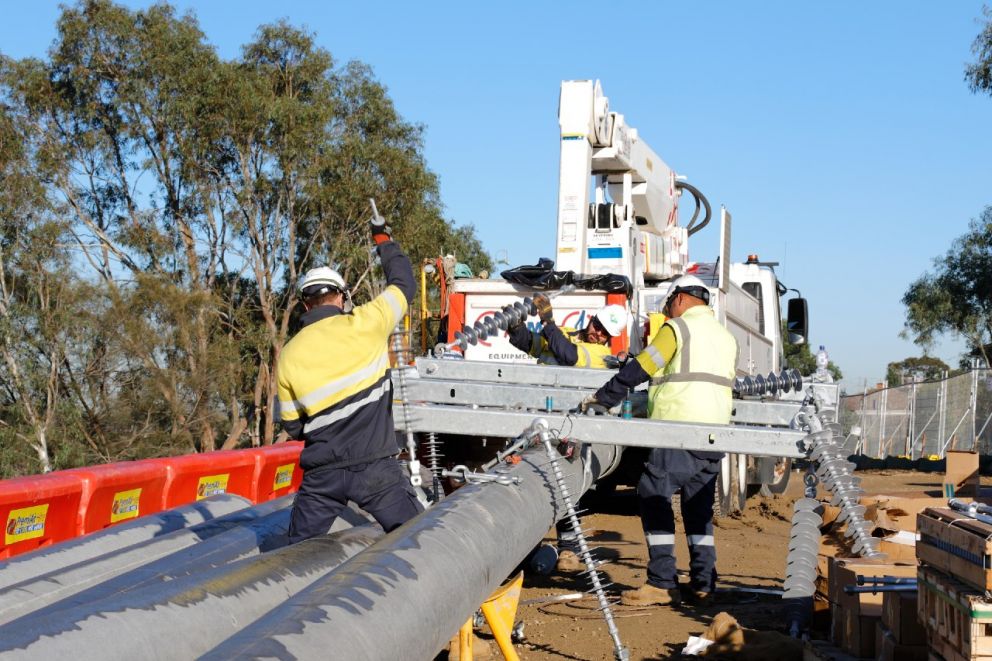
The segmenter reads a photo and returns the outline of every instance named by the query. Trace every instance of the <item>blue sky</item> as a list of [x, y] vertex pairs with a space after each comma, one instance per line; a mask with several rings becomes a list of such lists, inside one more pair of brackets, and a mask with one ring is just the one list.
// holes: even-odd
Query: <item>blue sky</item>
[[[234, 57], [259, 24], [282, 18], [311, 29], [339, 63], [355, 58], [371, 65], [406, 119], [426, 125], [426, 160], [439, 176], [447, 214], [458, 223], [473, 223], [489, 252], [505, 251], [514, 266], [554, 254], [558, 159], [557, 99], [560, 80], [600, 78], [611, 103], [669, 165], [734, 214], [734, 259], [753, 253], [782, 263], [779, 276], [810, 299], [812, 343], [826, 345], [851, 390], [883, 378], [886, 363], [920, 352], [898, 336], [904, 322], [901, 294], [992, 200], [992, 98], [971, 95], [962, 79], [978, 29], [982, 2], [760, 2], [380, 3], [217, 0], [173, 3], [182, 10], [192, 9], [221, 56]], [[12, 57], [43, 56], [54, 37], [57, 2], [8, 3], [0, 29], [0, 51]], [[717, 223], [692, 238], [690, 258], [711, 262], [717, 253]], [[961, 343], [949, 339], [935, 354], [956, 365]]]

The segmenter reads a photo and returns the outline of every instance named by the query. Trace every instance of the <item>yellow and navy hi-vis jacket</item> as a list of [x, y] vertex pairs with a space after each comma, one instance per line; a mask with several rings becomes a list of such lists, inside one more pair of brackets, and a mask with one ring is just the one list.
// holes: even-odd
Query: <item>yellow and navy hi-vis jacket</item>
[[582, 332], [567, 327], [559, 328], [556, 324], [550, 323], [544, 325], [540, 333], [528, 329], [525, 325], [521, 324], [509, 330], [509, 341], [516, 348], [538, 358], [539, 363], [579, 367], [606, 368], [605, 357], [612, 354], [607, 345], [581, 341]]
[[345, 467], [397, 454], [398, 450], [392, 417], [391, 381], [389, 377], [388, 337], [405, 313], [414, 294], [415, 284], [410, 261], [395, 242], [388, 241], [377, 247], [387, 282], [386, 290], [370, 302], [357, 307], [348, 315], [335, 306], [319, 306], [302, 315], [303, 327], [282, 350], [277, 366], [278, 394], [282, 425], [291, 438], [302, 438], [306, 443], [299, 462], [304, 470], [324, 466]]

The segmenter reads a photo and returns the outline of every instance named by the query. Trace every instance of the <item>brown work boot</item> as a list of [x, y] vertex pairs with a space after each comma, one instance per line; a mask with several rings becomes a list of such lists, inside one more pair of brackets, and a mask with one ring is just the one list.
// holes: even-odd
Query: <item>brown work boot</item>
[[585, 566], [577, 554], [569, 550], [561, 550], [556, 564], [556, 570], [560, 572], [574, 572], [584, 570]]
[[621, 604], [631, 606], [636, 606], [669, 605], [676, 606], [681, 603], [681, 595], [678, 588], [670, 589], [663, 589], [649, 584], [645, 584], [636, 589], [623, 591], [621, 594]]
[[701, 590], [693, 590], [691, 600], [693, 604], [704, 606], [710, 604], [712, 600], [712, 595], [710, 592]]

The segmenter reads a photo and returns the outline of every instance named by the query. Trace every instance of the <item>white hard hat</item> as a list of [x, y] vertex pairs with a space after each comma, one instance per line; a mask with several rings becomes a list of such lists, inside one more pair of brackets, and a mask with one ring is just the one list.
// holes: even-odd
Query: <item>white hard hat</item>
[[667, 308], [670, 303], [675, 296], [680, 293], [685, 293], [701, 300], [708, 305], [710, 301], [710, 294], [709, 290], [703, 281], [699, 278], [693, 275], [683, 275], [672, 282], [671, 288], [666, 299], [665, 307]]
[[308, 298], [325, 293], [329, 291], [345, 292], [347, 287], [341, 275], [335, 270], [325, 266], [322, 266], [311, 269], [305, 273], [298, 286], [298, 290], [303, 298]]
[[612, 304], [601, 308], [596, 312], [595, 317], [600, 324], [611, 337], [617, 337], [626, 329], [628, 321], [628, 314], [626, 310], [622, 305]]

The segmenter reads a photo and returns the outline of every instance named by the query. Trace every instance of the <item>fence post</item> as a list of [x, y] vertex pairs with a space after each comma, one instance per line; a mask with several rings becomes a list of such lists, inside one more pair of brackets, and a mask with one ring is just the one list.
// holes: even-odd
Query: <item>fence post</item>
[[866, 437], [866, 433], [867, 428], [865, 418], [867, 391], [867, 379], [864, 380], [863, 391], [859, 423], [861, 431], [856, 448], [855, 454], [865, 454]]
[[942, 375], [942, 379], [938, 391], [938, 436], [937, 443], [938, 455], [941, 459], [945, 456], [944, 447], [944, 436], [946, 420], [947, 379], [949, 373], [945, 370]]
[[914, 450], [913, 448], [915, 436], [915, 429], [917, 385], [916, 379], [914, 375], [912, 384], [910, 401], [908, 402], [909, 416], [909, 420], [907, 442], [907, 450], [906, 454], [910, 457], [910, 460], [914, 460], [913, 454]]
[[881, 459], [884, 458], [883, 452], [887, 453], [887, 449], [883, 450], [887, 445], [885, 435], [887, 415], [888, 391], [888, 383], [886, 379], [883, 383], [879, 438], [879, 443], [877, 457]]
[[979, 452], [978, 439], [976, 432], [976, 420], [978, 416], [977, 403], [978, 379], [978, 360], [976, 357], [972, 364], [972, 380], [970, 396], [970, 404], [972, 415], [972, 451]]

